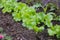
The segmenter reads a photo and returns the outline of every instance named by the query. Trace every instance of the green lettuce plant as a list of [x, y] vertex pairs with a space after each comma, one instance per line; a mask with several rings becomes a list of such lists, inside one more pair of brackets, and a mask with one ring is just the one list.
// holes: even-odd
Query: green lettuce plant
[[56, 25], [54, 26], [53, 26], [50, 28], [48, 30], [49, 35], [52, 36], [56, 35], [58, 39], [59, 37], [60, 39], [60, 25]]
[[14, 5], [16, 2], [16, 0], [3, 0], [5, 1], [1, 0], [0, 1], [1, 8], [4, 8], [2, 9], [3, 13], [7, 12], [11, 12], [13, 10], [14, 6]]

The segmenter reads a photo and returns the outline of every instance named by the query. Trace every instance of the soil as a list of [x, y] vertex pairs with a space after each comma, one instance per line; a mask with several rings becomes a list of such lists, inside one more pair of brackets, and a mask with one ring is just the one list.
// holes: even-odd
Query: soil
[[[11, 14], [5, 13], [7, 14], [3, 14], [0, 9], [0, 27], [2, 27], [3, 28], [5, 33], [13, 38], [11, 39], [14, 40], [60, 40], [60, 39], [57, 39], [56, 36], [50, 37], [52, 36], [49, 36], [46, 29], [42, 32], [37, 34], [32, 30], [28, 30], [28, 29], [23, 27], [22, 24], [22, 22], [15, 22], [12, 17]], [[55, 21], [57, 22], [53, 21], [54, 26], [55, 24], [59, 24], [60, 26], [60, 22]]]

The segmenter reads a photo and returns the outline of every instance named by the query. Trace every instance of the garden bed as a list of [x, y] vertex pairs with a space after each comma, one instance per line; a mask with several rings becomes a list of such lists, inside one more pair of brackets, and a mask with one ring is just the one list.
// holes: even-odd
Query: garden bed
[[[12, 14], [7, 14], [9, 13], [4, 14], [0, 8], [0, 27], [2, 27], [3, 28], [5, 33], [13, 38], [11, 39], [14, 40], [60, 40], [60, 39], [57, 39], [56, 35], [54, 36], [49, 36], [48, 32], [45, 28], [42, 32], [38, 32], [37, 34], [32, 30], [30, 30], [25, 27], [23, 27], [22, 22], [23, 21], [17, 22], [13, 19]], [[60, 25], [60, 21], [53, 20], [52, 22], [55, 26], [56, 24]], [[58, 15], [60, 15], [58, 11], [53, 11]], [[42, 11], [40, 10], [40, 9], [36, 11], [38, 12]], [[28, 4], [31, 5], [33, 4]], [[34, 3], [33, 1], [32, 3]], [[39, 25], [38, 24], [38, 26], [39, 26]]]

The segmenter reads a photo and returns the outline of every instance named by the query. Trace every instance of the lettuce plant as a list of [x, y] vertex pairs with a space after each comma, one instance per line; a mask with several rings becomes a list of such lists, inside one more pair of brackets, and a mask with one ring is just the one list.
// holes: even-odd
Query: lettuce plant
[[16, 2], [16, 0], [3, 0], [5, 1], [1, 0], [0, 1], [1, 8], [4, 8], [2, 9], [3, 13], [7, 12], [11, 12], [13, 10], [14, 6], [14, 5]]
[[48, 30], [49, 35], [52, 36], [56, 35], [58, 39], [59, 37], [60, 39], [60, 25], [56, 25], [54, 26], [53, 26], [50, 28]]

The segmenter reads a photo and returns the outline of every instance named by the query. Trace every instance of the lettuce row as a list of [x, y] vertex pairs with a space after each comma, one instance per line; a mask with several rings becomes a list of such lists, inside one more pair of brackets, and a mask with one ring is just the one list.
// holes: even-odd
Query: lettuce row
[[[23, 21], [23, 24], [21, 25], [26, 26], [27, 28], [29, 28], [29, 29], [34, 29], [35, 31], [38, 31], [39, 29], [43, 30], [41, 28], [38, 28], [36, 25], [37, 25], [37, 22], [39, 22], [37, 20], [39, 19], [35, 18], [36, 17], [36, 12], [34, 8], [28, 6], [25, 4], [21, 2], [17, 2], [17, 0], [4, 0], [4, 1], [2, 0], [0, 1], [0, 8], [4, 8], [2, 10], [3, 13], [6, 13], [6, 12], [12, 12], [12, 16], [13, 16], [13, 18], [15, 21], [21, 21], [22, 20]], [[12, 12], [13, 11], [13, 12]], [[36, 29], [37, 28], [37, 29]]]

